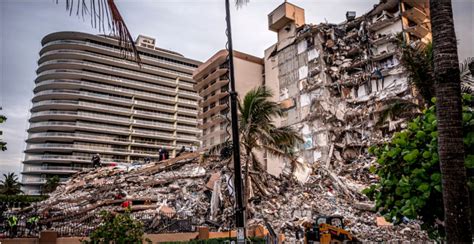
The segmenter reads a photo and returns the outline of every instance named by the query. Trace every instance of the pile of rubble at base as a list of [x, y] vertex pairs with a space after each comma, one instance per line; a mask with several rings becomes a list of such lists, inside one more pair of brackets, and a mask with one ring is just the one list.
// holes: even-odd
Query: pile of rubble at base
[[[233, 211], [234, 207], [232, 173], [229, 161], [204, 159], [195, 152], [178, 158], [134, 168], [116, 168], [106, 167], [79, 173], [72, 177], [65, 185], [61, 185], [49, 198], [38, 205], [40, 213], [47, 214], [44, 223], [54, 223], [53, 227], [60, 225], [70, 225], [74, 228], [85, 224], [92, 229], [98, 222], [84, 222], [92, 216], [97, 216], [101, 210], [120, 212], [124, 211], [123, 202], [130, 201], [132, 213], [136, 216], [156, 216], [152, 223], [158, 222], [163, 213], [172, 214], [188, 215], [196, 225], [207, 225], [220, 230], [233, 229]], [[347, 178], [341, 178], [330, 172], [315, 168], [304, 185], [286, 177], [278, 178], [265, 173], [250, 172], [251, 188], [248, 222], [248, 226], [269, 223], [277, 233], [284, 233], [288, 243], [296, 243], [296, 232], [302, 230], [303, 223], [312, 219], [317, 215], [340, 215], [344, 217], [346, 227], [359, 239], [365, 241], [426, 241], [428, 236], [415, 223], [399, 226], [378, 226], [376, 222], [376, 213], [370, 211], [371, 207], [370, 203], [360, 203], [356, 199], [364, 199], [353, 189], [342, 189], [348, 186], [345, 182]]]

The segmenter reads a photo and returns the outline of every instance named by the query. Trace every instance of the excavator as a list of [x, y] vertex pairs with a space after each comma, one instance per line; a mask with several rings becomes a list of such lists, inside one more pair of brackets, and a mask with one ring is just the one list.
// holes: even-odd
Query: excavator
[[314, 223], [309, 223], [305, 225], [305, 233], [304, 244], [311, 244], [318, 243], [322, 244], [339, 243], [355, 243], [359, 241], [349, 232], [344, 229], [344, 224], [342, 216], [317, 216]]

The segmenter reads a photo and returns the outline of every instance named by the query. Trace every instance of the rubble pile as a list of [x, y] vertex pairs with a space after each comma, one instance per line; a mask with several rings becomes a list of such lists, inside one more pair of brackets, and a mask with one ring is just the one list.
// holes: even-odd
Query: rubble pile
[[[65, 185], [61, 185], [48, 199], [39, 204], [39, 212], [43, 214], [42, 223], [53, 223], [53, 228], [66, 225], [75, 228], [86, 225], [92, 230], [99, 222], [98, 213], [104, 210], [121, 212], [125, 210], [123, 203], [130, 202], [132, 214], [138, 219], [144, 216], [153, 216], [153, 221], [148, 221], [148, 227], [152, 227], [165, 215], [169, 217], [177, 215], [190, 217], [195, 225], [206, 225], [217, 230], [226, 230], [235, 228], [233, 215], [234, 207], [234, 191], [231, 165], [229, 161], [222, 161], [211, 158], [204, 159], [196, 153], [190, 153], [177, 158], [157, 163], [130, 168], [120, 167], [107, 167], [80, 172], [73, 176]], [[318, 215], [340, 215], [344, 217], [347, 228], [358, 238], [365, 241], [393, 241], [397, 240], [414, 241], [428, 240], [426, 234], [420, 230], [416, 223], [399, 226], [376, 226], [376, 213], [370, 211], [374, 207], [369, 203], [363, 202], [364, 197], [357, 193], [358, 184], [335, 175], [321, 168], [314, 168], [306, 183], [302, 184], [292, 178], [284, 176], [280, 178], [261, 172], [250, 172], [251, 188], [250, 204], [248, 206], [248, 227], [268, 223], [279, 233], [285, 234], [287, 243], [296, 243], [296, 232], [303, 231], [303, 224], [313, 219]]]

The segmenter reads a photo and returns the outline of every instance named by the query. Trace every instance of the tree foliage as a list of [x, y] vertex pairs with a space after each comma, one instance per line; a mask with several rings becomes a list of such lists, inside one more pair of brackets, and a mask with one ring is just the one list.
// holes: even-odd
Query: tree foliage
[[[6, 142], [2, 141], [1, 137], [0, 139], [0, 147], [1, 151], [3, 151], [7, 150], [6, 144], [7, 144]], [[0, 124], [4, 123], [7, 119], [4, 115], [0, 115]], [[0, 132], [0, 136], [2, 136], [3, 132], [1, 130]], [[1, 107], [0, 109], [1, 111]]]
[[89, 235], [89, 240], [82, 240], [82, 244], [91, 244], [102, 243], [106, 244], [113, 243], [118, 244], [139, 243], [143, 242], [144, 231], [142, 222], [136, 220], [131, 216], [129, 210], [122, 214], [116, 213], [111, 213], [103, 210], [100, 214], [103, 220], [101, 224]]
[[55, 175], [56, 176], [49, 177], [46, 181], [45, 185], [43, 187], [42, 192], [45, 193], [50, 193], [52, 192], [56, 189], [59, 184], [60, 180], [59, 176]]
[[[437, 150], [437, 124], [435, 106], [431, 107], [422, 112], [424, 113], [410, 122], [407, 129], [394, 134], [392, 140], [384, 145], [371, 147], [368, 151], [377, 157], [377, 166], [373, 166], [370, 170], [379, 176], [379, 181], [363, 191], [367, 196], [376, 202], [376, 209], [389, 221], [400, 223], [404, 217], [411, 219], [419, 218], [424, 222], [422, 228], [427, 229], [433, 239], [444, 235], [443, 226], [439, 225], [444, 220], [444, 213], [441, 189], [441, 177], [439, 161]], [[467, 153], [465, 163], [467, 168], [474, 168], [474, 116], [473, 95], [463, 94], [463, 119], [464, 143]]]
[[4, 179], [0, 181], [0, 194], [9, 195], [16, 195], [23, 192], [21, 190], [21, 185], [18, 181], [18, 177], [13, 173], [9, 173], [7, 174], [3, 174]]
[[398, 38], [400, 47], [402, 52], [401, 61], [403, 65], [407, 71], [409, 80], [411, 84], [415, 86], [420, 93], [424, 103], [431, 105], [431, 100], [435, 93], [434, 88], [433, 65], [433, 47], [431, 42], [425, 45], [412, 46], [408, 44], [403, 39], [401, 35]]

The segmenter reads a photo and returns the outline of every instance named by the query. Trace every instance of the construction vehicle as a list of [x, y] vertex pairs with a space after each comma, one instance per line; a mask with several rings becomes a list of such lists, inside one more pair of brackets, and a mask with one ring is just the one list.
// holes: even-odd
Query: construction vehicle
[[319, 243], [322, 244], [337, 243], [341, 243], [358, 242], [356, 238], [349, 232], [344, 229], [344, 224], [342, 216], [318, 216], [313, 223], [306, 224], [305, 229], [306, 227], [305, 234], [304, 243], [307, 244]]

